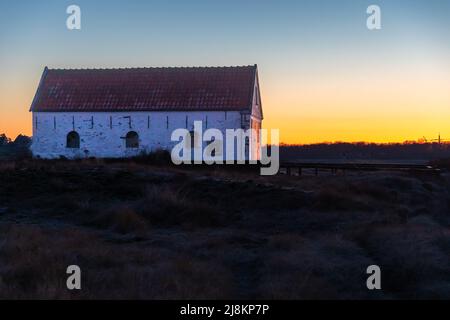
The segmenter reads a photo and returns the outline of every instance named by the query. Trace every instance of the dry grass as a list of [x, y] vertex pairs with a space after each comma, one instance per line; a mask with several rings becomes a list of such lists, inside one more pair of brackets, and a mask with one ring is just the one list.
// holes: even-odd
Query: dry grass
[[109, 228], [113, 231], [122, 234], [133, 234], [141, 237], [146, 235], [149, 230], [149, 226], [147, 222], [143, 217], [136, 213], [132, 207], [123, 205], [116, 207], [111, 208], [103, 214], [100, 214], [96, 216], [90, 221], [90, 225], [96, 225], [101, 228]]
[[[264, 298], [273, 299], [450, 298], [450, 260], [450, 180], [447, 176], [431, 177], [389, 173], [366, 173], [359, 175], [320, 177], [258, 177], [249, 172], [221, 171], [217, 168], [199, 170], [150, 166], [143, 163], [110, 163], [106, 161], [83, 160], [78, 162], [58, 161], [40, 161], [0, 164], [0, 298], [113, 299], [169, 299]], [[80, 293], [65, 290], [66, 266], [77, 263], [83, 270], [83, 288]], [[382, 292], [369, 292], [365, 287], [366, 269], [369, 264], [378, 264], [382, 269]]]
[[[108, 243], [89, 233], [67, 229], [53, 230], [45, 230], [36, 226], [12, 226], [8, 228], [2, 228], [2, 241], [0, 247], [0, 258], [8, 263], [2, 267], [0, 275], [0, 298], [5, 299], [66, 299], [79, 298], [114, 299], [126, 297], [133, 299], [150, 299], [223, 298], [232, 290], [227, 273], [221, 266], [188, 256], [177, 255], [155, 248], [147, 248], [143, 250], [127, 244], [121, 245]], [[65, 286], [67, 265], [79, 265], [82, 271], [82, 291], [68, 291]]]
[[[401, 297], [406, 298], [411, 297], [415, 298], [438, 297], [450, 297], [450, 281], [447, 277], [450, 273], [450, 258], [447, 245], [450, 241], [450, 235], [447, 228], [443, 228], [437, 225], [430, 225], [430, 221], [423, 220], [418, 222], [414, 222], [403, 225], [388, 226], [377, 228], [368, 233], [360, 241], [373, 258], [378, 262], [381, 268], [388, 271], [384, 273], [385, 289], [396, 293]], [[445, 285], [448, 289], [432, 296], [427, 292], [430, 285]]]
[[[331, 234], [312, 239], [303, 239], [298, 242], [298, 236], [282, 236], [282, 246], [276, 245], [275, 250], [271, 250], [264, 264], [264, 276], [261, 282], [262, 297], [273, 299], [334, 299], [359, 298], [369, 297], [365, 284], [365, 268], [373, 262], [366, 255], [364, 250], [351, 241], [345, 240], [341, 237]], [[278, 238], [272, 244], [279, 244], [280, 238], [276, 237]]]

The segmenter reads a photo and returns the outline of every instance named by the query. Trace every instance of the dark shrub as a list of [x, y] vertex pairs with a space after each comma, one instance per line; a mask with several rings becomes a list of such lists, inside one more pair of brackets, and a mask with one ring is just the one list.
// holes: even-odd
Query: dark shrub
[[133, 158], [133, 161], [140, 163], [155, 165], [168, 165], [172, 164], [170, 152], [166, 150], [159, 149], [149, 153], [144, 153], [138, 156]]
[[119, 206], [112, 207], [108, 210], [102, 214], [98, 214], [92, 221], [92, 225], [96, 225], [102, 228], [109, 228], [114, 231], [123, 234], [134, 234], [140, 236], [144, 236], [148, 229], [148, 225], [146, 220], [141, 216], [134, 211], [130, 206], [122, 205], [117, 205]]

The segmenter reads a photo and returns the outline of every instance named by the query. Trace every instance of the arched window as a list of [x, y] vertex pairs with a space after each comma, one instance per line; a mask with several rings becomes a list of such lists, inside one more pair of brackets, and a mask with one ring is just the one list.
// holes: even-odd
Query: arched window
[[66, 141], [66, 147], [75, 149], [80, 148], [80, 137], [78, 133], [74, 131], [72, 131], [68, 133]]
[[138, 148], [139, 146], [139, 137], [137, 133], [133, 131], [131, 131], [127, 133], [126, 138], [126, 148]]

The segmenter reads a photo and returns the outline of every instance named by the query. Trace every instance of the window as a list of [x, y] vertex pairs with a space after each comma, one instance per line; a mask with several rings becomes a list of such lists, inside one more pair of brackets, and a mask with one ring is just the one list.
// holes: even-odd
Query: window
[[[206, 142], [207, 147], [213, 148], [210, 153], [211, 157], [219, 157], [219, 159], [221, 159], [223, 155], [223, 141], [221, 140], [216, 140], [215, 136], [214, 138], [213, 136], [210, 140]], [[214, 143], [216, 144], [214, 146], [210, 146]]]
[[245, 149], [244, 153], [245, 151], [244, 157], [248, 160], [250, 160], [250, 137], [246, 136], [245, 139]]
[[194, 149], [201, 146], [200, 143], [198, 134], [195, 133], [195, 131], [190, 131], [188, 132], [190, 133], [186, 134], [185, 143], [185, 148], [190, 150], [192, 158], [193, 160], [195, 154]]
[[[207, 146], [210, 146], [213, 142], [214, 144], [215, 139], [214, 137], [209, 141], [207, 141]], [[211, 156], [214, 157], [216, 156], [216, 148], [214, 148], [211, 152]]]
[[138, 148], [139, 146], [139, 137], [137, 133], [133, 131], [131, 131], [127, 133], [126, 138], [126, 148]]
[[[190, 131], [188, 135], [187, 135], [185, 140], [186, 142], [186, 148], [188, 148], [188, 147], [192, 149], [196, 147], [198, 144], [197, 137], [197, 133], [196, 135], [195, 131]], [[189, 145], [188, 143], [189, 140]]]
[[74, 131], [72, 131], [68, 133], [66, 141], [66, 148], [69, 148], [76, 149], [80, 148], [80, 138], [78, 133]]

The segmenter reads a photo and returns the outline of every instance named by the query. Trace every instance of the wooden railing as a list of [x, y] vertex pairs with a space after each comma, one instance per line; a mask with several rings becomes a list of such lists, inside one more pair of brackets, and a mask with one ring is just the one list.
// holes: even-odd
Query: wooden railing
[[336, 174], [340, 172], [344, 174], [348, 171], [404, 171], [425, 173], [434, 174], [440, 174], [440, 169], [429, 165], [413, 164], [388, 164], [378, 163], [380, 164], [372, 163], [313, 163], [291, 162], [282, 162], [280, 165], [280, 173], [284, 173], [288, 175], [294, 175], [296, 172], [300, 177], [302, 174], [304, 169], [312, 169], [315, 175], [318, 175], [320, 171], [327, 171], [332, 174]]

